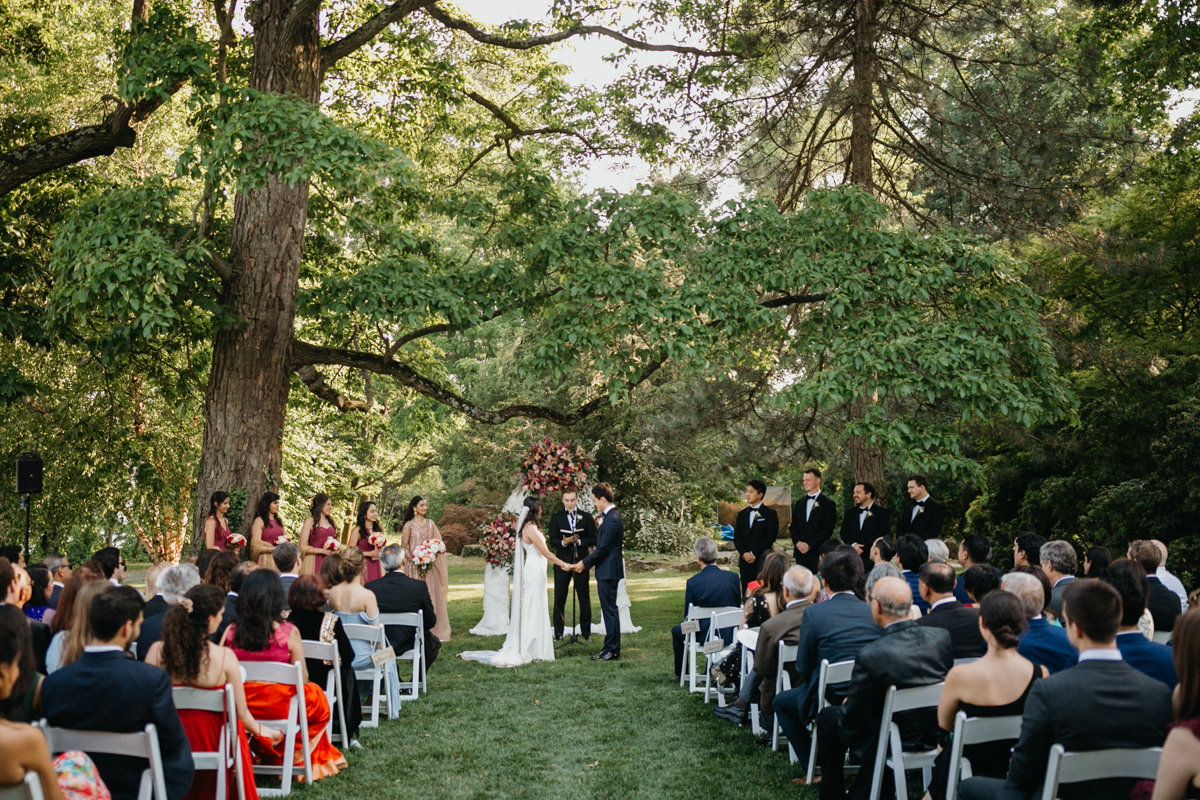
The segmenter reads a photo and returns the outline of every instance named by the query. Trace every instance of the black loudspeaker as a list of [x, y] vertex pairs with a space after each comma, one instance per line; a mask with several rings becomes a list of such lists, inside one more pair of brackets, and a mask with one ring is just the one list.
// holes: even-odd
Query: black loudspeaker
[[26, 453], [19, 456], [16, 461], [16, 494], [40, 494], [43, 490], [43, 461], [38, 453]]

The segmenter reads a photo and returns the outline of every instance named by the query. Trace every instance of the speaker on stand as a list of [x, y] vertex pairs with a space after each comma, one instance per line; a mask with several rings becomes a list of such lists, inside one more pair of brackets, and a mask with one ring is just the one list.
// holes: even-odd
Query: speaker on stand
[[28, 564], [31, 560], [31, 554], [29, 546], [29, 538], [31, 503], [30, 495], [43, 493], [43, 485], [44, 465], [39, 452], [23, 453], [16, 460], [16, 493], [23, 496], [22, 501], [26, 512], [25, 519], [24, 547], [25, 559]]

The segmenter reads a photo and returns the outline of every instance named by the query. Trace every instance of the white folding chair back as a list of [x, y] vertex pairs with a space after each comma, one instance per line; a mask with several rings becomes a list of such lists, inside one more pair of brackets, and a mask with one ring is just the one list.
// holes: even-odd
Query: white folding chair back
[[1114, 749], [1085, 752], [1066, 752], [1062, 744], [1054, 744], [1051, 749], [1041, 800], [1056, 800], [1059, 784], [1118, 778], [1129, 778], [1151, 780], [1156, 778], [1162, 748], [1128, 749]]
[[414, 645], [407, 653], [396, 653], [397, 661], [412, 661], [412, 677], [410, 682], [401, 681], [398, 688], [403, 692], [407, 688], [407, 695], [402, 693], [400, 697], [401, 705], [404, 699], [417, 700], [421, 691], [427, 691], [426, 678], [426, 655], [424, 645], [423, 611], [418, 612], [379, 614], [379, 623], [384, 626], [414, 627]]
[[[790, 674], [786, 671], [786, 665], [795, 662], [798, 650], [798, 645], [788, 645], [780, 642], [777, 649], [777, 659], [775, 683], [775, 696], [791, 688]], [[781, 728], [776, 717], [772, 716], [773, 723], [771, 748], [773, 752], [778, 750], [778, 739]]]
[[[380, 703], [386, 700], [388, 711], [388, 718], [396, 718], [399, 708], [392, 708], [392, 681], [391, 672], [384, 666], [372, 666], [365, 669], [355, 669], [357, 680], [370, 682], [372, 692], [370, 704], [362, 707], [364, 717], [360, 727], [378, 727]], [[343, 624], [347, 636], [352, 642], [357, 640], [371, 642], [374, 651], [383, 650], [388, 646], [384, 629], [378, 626], [359, 624]]]
[[51, 754], [56, 754], [71, 750], [80, 750], [89, 754], [97, 753], [128, 756], [147, 759], [151, 764], [142, 774], [137, 800], [166, 800], [165, 779], [156, 728], [153, 723], [147, 724], [141, 733], [115, 733], [99, 731], [83, 731], [52, 727], [44, 719], [39, 723]]
[[879, 800], [883, 771], [889, 767], [894, 771], [896, 800], [907, 800], [906, 770], [919, 769], [923, 770], [924, 784], [927, 790], [931, 776], [931, 772], [937, 753], [936, 749], [904, 753], [898, 725], [893, 720], [894, 715], [902, 712], [937, 707], [945, 682], [935, 684], [902, 689], [892, 686], [887, 690], [879, 737], [879, 742], [872, 780], [870, 800]]
[[[723, 641], [720, 631], [740, 627], [744, 612], [739, 608], [722, 611], [712, 611], [710, 617], [710, 625], [704, 642]], [[723, 704], [724, 696], [724, 690], [712, 686], [711, 667], [728, 652], [724, 649], [718, 652], [704, 655], [705, 667], [705, 685], [704, 689], [705, 703], [709, 702], [712, 692], [716, 691]], [[741, 667], [745, 667], [745, 654], [744, 652]], [[735, 640], [730, 650], [738, 644]]]
[[966, 657], [962, 658], [957, 658], [953, 660], [953, 665], [958, 666], [973, 663], [979, 660], [980, 657]]
[[1152, 638], [1153, 642], [1166, 645], [1170, 643], [1172, 638], [1172, 631], [1155, 631]]
[[273, 683], [293, 687], [295, 692], [289, 703], [287, 717], [283, 719], [256, 719], [260, 724], [281, 729], [284, 733], [284, 756], [282, 766], [258, 765], [253, 767], [254, 774], [281, 776], [281, 788], [258, 788], [259, 797], [286, 796], [290, 793], [294, 769], [294, 756], [296, 743], [299, 736], [303, 756], [304, 778], [308, 785], [312, 784], [312, 757], [305, 698], [303, 664], [299, 661], [289, 665], [277, 662], [260, 662], [244, 661], [240, 664], [245, 670], [247, 682]]
[[[311, 659], [331, 662], [331, 668], [326, 680], [325, 692], [331, 711], [330, 721], [327, 727], [327, 734], [331, 743], [337, 742], [346, 747], [348, 743], [345, 704], [340, 667], [340, 656], [336, 642], [328, 643], [312, 640], [302, 640], [303, 651], [306, 659]], [[340, 725], [340, 733], [335, 736], [334, 725], [335, 719]]]
[[1020, 738], [1022, 715], [1015, 715], [996, 717], [968, 717], [964, 710], [956, 713], [946, 796], [946, 800], [956, 800], [959, 782], [973, 776], [971, 764], [963, 755], [963, 748], [969, 745]]
[[[680, 685], [681, 689], [687, 682], [690, 694], [706, 690], [698, 687], [698, 676], [696, 664], [696, 658], [702, 651], [702, 646], [694, 633], [689, 633], [685, 635], [684, 652], [684, 662], [680, 678]], [[694, 606], [689, 606], [685, 622], [706, 620], [711, 619], [712, 614], [736, 610], [740, 613], [741, 609], [735, 606], [715, 607]]]
[[[826, 699], [826, 691], [829, 686], [848, 682], [853, 674], [854, 660], [836, 662], [831, 664], [827, 659], [823, 659], [820, 666], [818, 686], [818, 696], [817, 715], [829, 704]], [[811, 740], [809, 757], [806, 774], [810, 782], [817, 773], [816, 761], [817, 747], [817, 724], [815, 716], [811, 726]], [[794, 750], [789, 742], [789, 758], [793, 764], [798, 760]]]
[[44, 800], [41, 783], [37, 772], [26, 772], [21, 783], [8, 786], [0, 786], [0, 800]]
[[236, 777], [239, 800], [245, 800], [244, 785], [241, 780], [242, 770], [240, 740], [237, 727], [237, 718], [233, 687], [227, 683], [221, 691], [182, 686], [173, 687], [173, 701], [177, 710], [194, 710], [220, 714], [222, 718], [222, 726], [217, 751], [199, 751], [193, 748], [192, 755], [196, 771], [215, 771], [217, 775], [216, 800], [226, 800], [229, 770], [233, 770]]

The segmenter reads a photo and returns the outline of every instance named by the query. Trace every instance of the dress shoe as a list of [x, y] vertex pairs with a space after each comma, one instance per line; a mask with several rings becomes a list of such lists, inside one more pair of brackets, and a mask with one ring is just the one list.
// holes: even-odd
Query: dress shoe
[[765, 732], [756, 737], [755, 742], [757, 745], [770, 747], [772, 740], [772, 736], [770, 732]]
[[603, 661], [616, 661], [620, 660], [619, 653], [615, 653], [610, 651], [602, 651], [592, 657], [592, 660]]
[[740, 726], [747, 724], [749, 716], [747, 712], [730, 705], [725, 707], [718, 706], [713, 709], [713, 713], [718, 716], [734, 723]]

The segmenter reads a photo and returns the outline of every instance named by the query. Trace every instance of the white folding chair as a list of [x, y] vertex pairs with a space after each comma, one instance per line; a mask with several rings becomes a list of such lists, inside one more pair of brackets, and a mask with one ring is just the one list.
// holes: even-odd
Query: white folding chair
[[379, 614], [379, 624], [385, 626], [410, 627], [414, 629], [413, 647], [405, 653], [396, 653], [397, 661], [412, 661], [412, 678], [410, 682], [400, 681], [398, 689], [402, 691], [408, 689], [408, 695], [401, 694], [400, 699], [401, 705], [404, 699], [417, 700], [421, 691], [427, 692], [426, 675], [426, 657], [424, 645], [424, 636], [423, 611], [416, 612]]
[[[701, 645], [693, 632], [685, 634], [683, 671], [681, 671], [680, 682], [681, 689], [687, 682], [689, 693], [694, 693], [707, 690], [698, 687], [698, 674], [696, 670], [696, 658], [701, 652]], [[740, 608], [735, 606], [715, 607], [689, 606], [685, 622], [706, 620], [711, 618], [712, 614], [736, 610], [740, 612]]]
[[1172, 631], [1155, 631], [1152, 638], [1153, 642], [1166, 645], [1170, 643], [1172, 638]]
[[[348, 743], [345, 703], [345, 697], [340, 670], [340, 656], [336, 642], [328, 643], [312, 640], [302, 640], [303, 651], [306, 659], [311, 659], [330, 662], [331, 666], [324, 689], [331, 712], [330, 722], [327, 727], [327, 734], [331, 743], [336, 741], [346, 747]], [[335, 738], [334, 725], [335, 718], [340, 723], [340, 733]]]
[[[798, 645], [790, 645], [779, 643], [778, 648], [777, 664], [775, 682], [775, 696], [792, 688], [790, 674], [785, 667], [789, 664], [795, 662], [798, 650]], [[781, 728], [776, 717], [773, 716], [772, 741], [771, 749], [775, 753], [778, 749], [778, 739]]]
[[908, 800], [905, 771], [915, 769], [922, 769], [924, 786], [927, 790], [931, 777], [931, 772], [937, 753], [937, 748], [926, 751], [904, 752], [899, 727], [893, 720], [894, 715], [903, 712], [937, 707], [945, 682], [930, 685], [901, 689], [893, 685], [887, 691], [881, 723], [878, 746], [872, 779], [870, 800], [879, 800], [884, 768], [890, 767], [894, 772], [896, 800]]
[[216, 800], [226, 800], [229, 770], [233, 770], [235, 774], [239, 800], [245, 800], [245, 789], [241, 778], [244, 767], [241, 761], [241, 749], [233, 687], [227, 683], [222, 691], [182, 686], [173, 687], [172, 691], [174, 704], [177, 710], [197, 710], [221, 715], [223, 721], [217, 751], [202, 751], [192, 748], [192, 756], [196, 771], [213, 771], [217, 772], [216, 787]]
[[141, 733], [115, 733], [100, 731], [83, 731], [52, 727], [43, 719], [39, 724], [51, 755], [71, 750], [80, 750], [90, 755], [96, 753], [128, 756], [148, 759], [150, 766], [142, 772], [137, 800], [167, 800], [163, 767], [156, 728], [153, 723], [147, 724]]
[[257, 719], [260, 724], [280, 729], [285, 733], [282, 766], [256, 765], [252, 768], [255, 775], [278, 775], [282, 779], [280, 788], [258, 788], [258, 795], [271, 797], [286, 796], [290, 794], [294, 768], [296, 740], [298, 735], [302, 744], [304, 779], [310, 786], [312, 782], [312, 757], [305, 698], [303, 665], [299, 660], [290, 665], [276, 662], [257, 662], [243, 661], [240, 666], [245, 670], [245, 681], [271, 683], [294, 687], [295, 692], [289, 703], [287, 717], [283, 719]]
[[946, 800], [956, 800], [959, 782], [973, 776], [970, 761], [963, 757], [963, 748], [969, 745], [1020, 738], [1022, 715], [994, 717], [968, 717], [965, 711], [960, 711], [956, 714], [951, 755]]
[[[388, 719], [397, 718], [399, 707], [393, 708], [392, 697], [392, 672], [386, 665], [376, 666], [372, 665], [368, 668], [355, 670], [356, 678], [361, 682], [369, 682], [372, 688], [371, 704], [363, 706], [362, 710], [364, 717], [360, 727], [379, 727], [379, 711], [381, 700], [387, 703]], [[356, 624], [344, 624], [343, 627], [348, 637], [352, 642], [356, 640], [370, 642], [374, 651], [380, 651], [388, 647], [384, 629], [380, 626]]]
[[1062, 744], [1056, 744], [1051, 747], [1041, 800], [1056, 800], [1059, 784], [1118, 778], [1128, 778], [1152, 780], [1156, 778], [1162, 748], [1128, 749], [1114, 749], [1085, 752], [1066, 752]]
[[41, 783], [37, 772], [26, 772], [21, 783], [7, 786], [0, 786], [0, 800], [44, 800]]
[[[830, 663], [827, 659], [823, 659], [820, 666], [818, 686], [817, 709], [817, 717], [823, 709], [829, 705], [826, 696], [828, 686], [849, 682], [851, 678], [854, 665], [853, 660]], [[817, 746], [818, 740], [817, 720], [814, 716], [810, 729], [810, 751], [806, 774], [810, 782], [818, 772], [816, 765]], [[789, 742], [789, 756], [791, 763], [795, 763], [798, 759], [793, 748]], [[852, 769], [857, 772], [857, 766]]]
[[[743, 613], [740, 607], [722, 611], [712, 611], [709, 618], [710, 623], [704, 644], [715, 641], [723, 643], [722, 630], [737, 629], [741, 624]], [[700, 652], [704, 656], [705, 672], [704, 701], [708, 704], [714, 690], [721, 699], [720, 705], [724, 704], [725, 688], [713, 687], [712, 682], [711, 667], [720, 659], [727, 656], [737, 644], [736, 639], [731, 648], [723, 648], [716, 652], [705, 654], [701, 645]], [[742, 666], [746, 666], [744, 657]]]
[[980, 657], [966, 657], [962, 658], [957, 658], [953, 660], [953, 665], [958, 666], [973, 663], [979, 660]]

